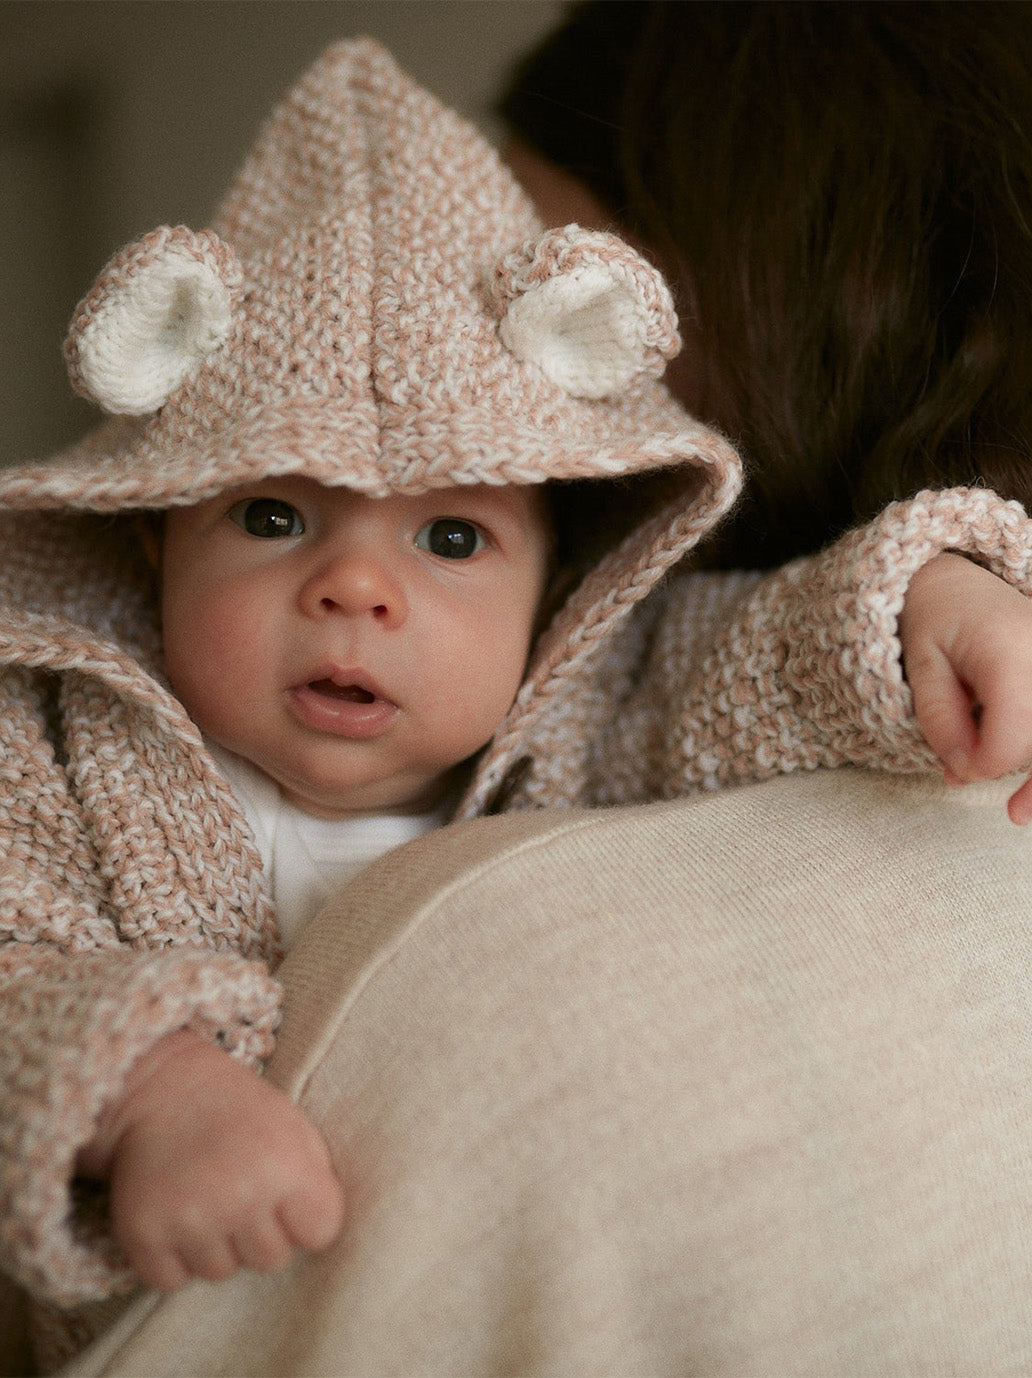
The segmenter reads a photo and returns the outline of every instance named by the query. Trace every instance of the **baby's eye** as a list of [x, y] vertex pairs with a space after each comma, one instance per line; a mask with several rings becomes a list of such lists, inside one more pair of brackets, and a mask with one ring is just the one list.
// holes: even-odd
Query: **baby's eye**
[[467, 559], [484, 549], [487, 543], [477, 526], [468, 521], [452, 518], [440, 518], [428, 523], [416, 533], [415, 542], [417, 548], [443, 558], [458, 560]]
[[305, 529], [303, 520], [295, 508], [283, 501], [271, 498], [257, 498], [242, 501], [234, 506], [228, 514], [231, 520], [250, 535], [262, 538], [292, 537], [302, 534]]

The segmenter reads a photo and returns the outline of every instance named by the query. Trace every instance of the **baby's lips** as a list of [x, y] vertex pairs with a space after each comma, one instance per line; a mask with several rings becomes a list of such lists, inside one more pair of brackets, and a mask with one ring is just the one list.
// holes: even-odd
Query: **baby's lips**
[[389, 699], [376, 693], [365, 683], [345, 679], [341, 683], [335, 678], [318, 676], [293, 687], [289, 696], [293, 713], [303, 725], [314, 730], [343, 738], [370, 739], [379, 736], [390, 727], [398, 712], [398, 706]]

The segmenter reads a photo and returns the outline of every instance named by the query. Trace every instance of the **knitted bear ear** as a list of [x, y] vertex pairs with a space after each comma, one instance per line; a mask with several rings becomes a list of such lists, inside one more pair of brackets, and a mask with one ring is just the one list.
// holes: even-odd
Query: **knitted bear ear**
[[109, 413], [141, 416], [156, 411], [188, 376], [197, 370], [228, 333], [241, 274], [232, 250], [212, 232], [163, 227], [122, 249], [107, 265], [74, 313], [65, 344], [65, 357], [73, 387]]
[[509, 255], [496, 268], [488, 290], [500, 318], [499, 331], [503, 343], [519, 359], [537, 364], [549, 379], [573, 396], [596, 400], [617, 395], [639, 374], [659, 376], [681, 345], [672, 297], [660, 274], [633, 249], [614, 235], [584, 230], [574, 225], [548, 232]]

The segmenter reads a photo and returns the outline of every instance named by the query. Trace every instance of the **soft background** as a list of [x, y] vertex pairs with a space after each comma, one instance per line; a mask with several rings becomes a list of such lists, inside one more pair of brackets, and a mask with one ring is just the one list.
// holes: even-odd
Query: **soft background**
[[76, 303], [108, 256], [123, 243], [164, 222], [202, 227], [273, 103], [328, 42], [367, 33], [381, 39], [413, 76], [496, 138], [490, 101], [516, 57], [557, 20], [565, 7], [559, 0], [0, 0], [0, 462], [9, 463], [46, 453], [91, 426], [98, 414], [70, 393], [59, 352], [66, 325]]

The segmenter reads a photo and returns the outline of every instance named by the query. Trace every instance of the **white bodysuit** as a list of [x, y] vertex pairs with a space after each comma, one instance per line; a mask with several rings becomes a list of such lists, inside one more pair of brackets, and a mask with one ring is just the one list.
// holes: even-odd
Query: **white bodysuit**
[[431, 812], [414, 814], [402, 813], [364, 814], [340, 820], [327, 820], [309, 815], [284, 798], [273, 779], [244, 759], [208, 741], [207, 746], [231, 786], [254, 836], [272, 891], [282, 945], [288, 951], [302, 926], [341, 884], [385, 852], [446, 823], [451, 811], [451, 800]]

